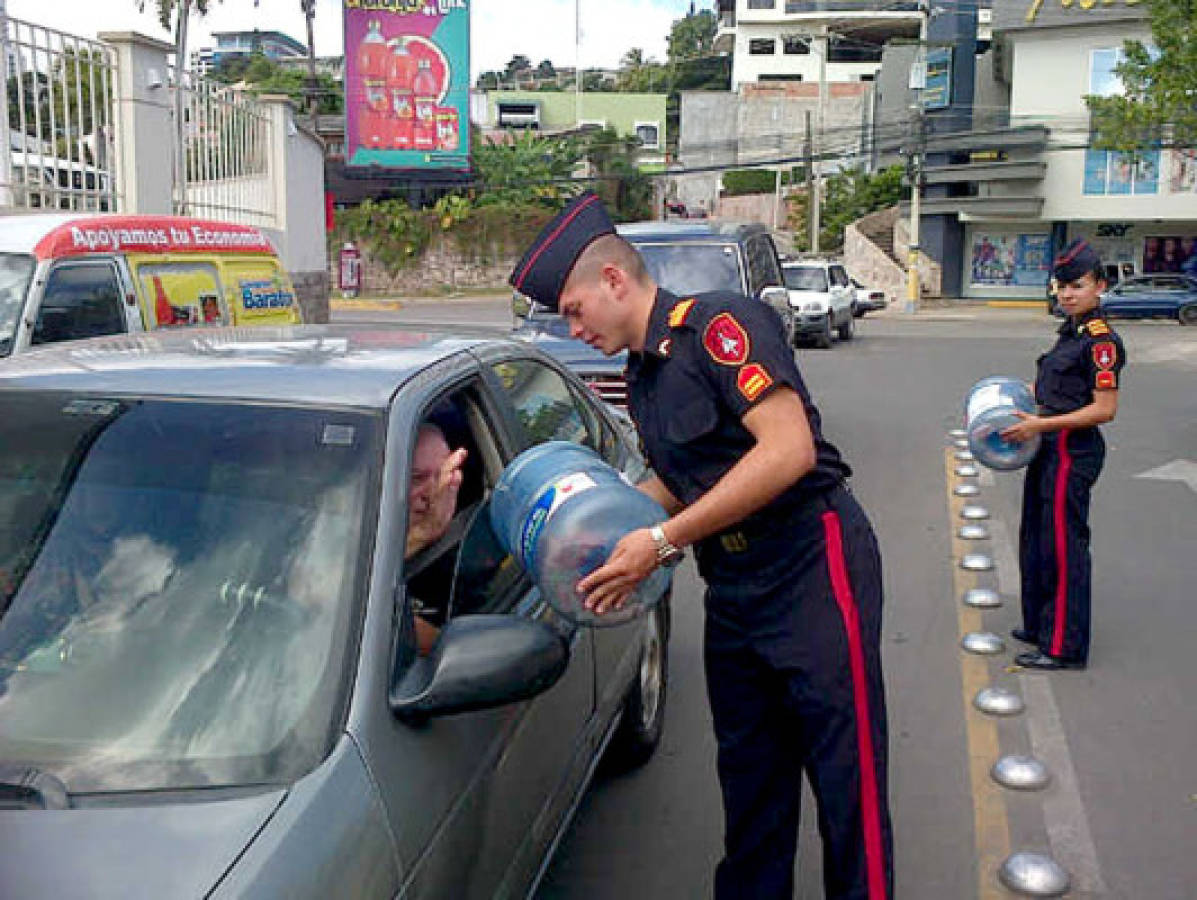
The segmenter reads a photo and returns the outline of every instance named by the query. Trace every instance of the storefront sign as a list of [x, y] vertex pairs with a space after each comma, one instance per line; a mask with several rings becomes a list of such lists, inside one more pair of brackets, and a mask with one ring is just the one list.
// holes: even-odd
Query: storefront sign
[[[1064, 10], [1076, 9], [1087, 11], [1101, 6], [1108, 7], [1113, 5], [1113, 0], [1092, 0], [1058, 0], [1059, 6]], [[1036, 21], [1046, 2], [1052, 2], [1052, 0], [1031, 0], [1026, 13], [1026, 22], [1031, 23]], [[1126, 6], [1137, 6], [1142, 0], [1120, 0]]]
[[412, 169], [468, 169], [469, 147], [469, 0], [345, 0], [346, 165]]
[[952, 48], [938, 48], [928, 52], [926, 61], [925, 84], [922, 96], [924, 109], [944, 109], [951, 105], [951, 82]]

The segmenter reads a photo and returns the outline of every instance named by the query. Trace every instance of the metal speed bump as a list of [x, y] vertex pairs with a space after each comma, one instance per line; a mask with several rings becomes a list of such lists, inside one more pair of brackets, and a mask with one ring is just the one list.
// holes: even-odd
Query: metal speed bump
[[989, 518], [989, 513], [986, 507], [975, 505], [965, 505], [960, 512], [960, 516], [967, 521], [977, 521]]
[[1041, 790], [1047, 786], [1050, 781], [1050, 774], [1046, 766], [1039, 760], [1031, 756], [1019, 755], [1009, 755], [1001, 758], [992, 766], [990, 774], [997, 783], [1009, 789], [1027, 791]]
[[957, 449], [965, 450], [969, 449], [969, 442], [963, 438], [953, 439], [953, 444]]
[[967, 438], [967, 432], [963, 429], [953, 429], [948, 432], [949, 437], [953, 439], [962, 439]]
[[974, 497], [980, 494], [980, 488], [974, 484], [964, 483], [956, 486], [953, 490], [954, 495], [962, 497]]
[[999, 868], [998, 877], [1002, 884], [1011, 890], [1032, 897], [1061, 897], [1070, 889], [1070, 877], [1066, 871], [1050, 857], [1042, 854], [1026, 852], [1017, 852], [1008, 857]]
[[989, 531], [984, 525], [972, 523], [961, 526], [958, 532], [958, 537], [963, 540], [983, 540], [989, 538]]
[[996, 608], [1002, 606], [1002, 601], [998, 593], [990, 589], [984, 588], [974, 588], [967, 591], [964, 596], [962, 601], [966, 606], [985, 609], [992, 608]]
[[1002, 653], [1005, 649], [1005, 643], [999, 636], [991, 632], [969, 632], [962, 637], [961, 647], [968, 652], [980, 655], [993, 655]]
[[964, 462], [971, 462], [975, 460], [975, 458], [972, 452], [968, 450], [957, 450], [954, 455], [956, 460]]
[[1025, 707], [1023, 700], [1019, 695], [1007, 689], [995, 685], [981, 689], [975, 696], [973, 702], [974, 706], [980, 711], [990, 715], [1001, 716], [1010, 716], [1022, 713]]
[[989, 571], [993, 569], [994, 565], [992, 557], [986, 554], [976, 553], [964, 554], [960, 562], [960, 567], [965, 570], [974, 572]]
[[975, 465], [967, 464], [958, 466], [955, 470], [955, 474], [960, 477], [964, 477], [969, 478], [979, 476], [979, 471]]

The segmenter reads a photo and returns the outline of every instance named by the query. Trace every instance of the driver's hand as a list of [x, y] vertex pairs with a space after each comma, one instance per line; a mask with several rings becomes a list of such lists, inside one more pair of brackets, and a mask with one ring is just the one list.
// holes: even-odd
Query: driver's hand
[[456, 509], [457, 498], [463, 478], [462, 468], [469, 452], [465, 448], [459, 448], [446, 457], [439, 470], [427, 510], [411, 513], [408, 534], [408, 555], [432, 544], [446, 532]]

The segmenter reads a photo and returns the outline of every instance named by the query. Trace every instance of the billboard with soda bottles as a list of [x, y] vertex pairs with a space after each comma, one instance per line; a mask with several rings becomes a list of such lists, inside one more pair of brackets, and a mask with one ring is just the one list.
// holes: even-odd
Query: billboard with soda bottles
[[469, 0], [345, 0], [345, 59], [346, 163], [356, 167], [466, 169], [469, 164]]

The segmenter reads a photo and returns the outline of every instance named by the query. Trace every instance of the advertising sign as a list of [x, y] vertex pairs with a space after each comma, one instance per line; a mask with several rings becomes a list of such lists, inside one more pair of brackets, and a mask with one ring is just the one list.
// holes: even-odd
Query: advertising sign
[[469, 0], [345, 0], [346, 161], [348, 166], [417, 169], [465, 169], [469, 164]]
[[1044, 286], [1049, 278], [1049, 236], [1045, 234], [1001, 234], [977, 233], [973, 235], [971, 269], [971, 283], [975, 285], [992, 286]]
[[945, 109], [951, 105], [951, 78], [952, 52], [951, 48], [938, 48], [927, 52], [926, 65], [925, 84], [922, 95], [923, 106], [927, 109]]

